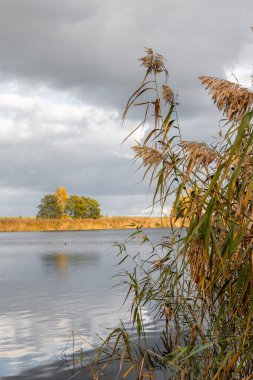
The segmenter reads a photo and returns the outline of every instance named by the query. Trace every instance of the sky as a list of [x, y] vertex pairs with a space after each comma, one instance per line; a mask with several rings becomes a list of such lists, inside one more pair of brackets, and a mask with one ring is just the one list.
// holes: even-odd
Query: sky
[[217, 134], [221, 117], [197, 78], [201, 75], [215, 76], [234, 80], [234, 74], [241, 84], [249, 87], [252, 70], [253, 34], [250, 29], [253, 24], [253, 0], [215, 0], [211, 1], [195, 0], [130, 0], [126, 1], [110, 0], [0, 0], [0, 216], [35, 216], [40, 199], [46, 194], [53, 193], [58, 186], [65, 186], [69, 193], [90, 196], [100, 201], [103, 215], [146, 215], [151, 201], [147, 194], [147, 181], [141, 182], [142, 172], [137, 170], [139, 165], [133, 163], [131, 145], [142, 136], [136, 133], [127, 143], [121, 143], [138, 122], [141, 115], [133, 114], [122, 127], [121, 116], [128, 98], [141, 81], [144, 73], [138, 58], [144, 55], [144, 47], [151, 47], [166, 58], [169, 75], [169, 84], [179, 95], [179, 119], [184, 139], [207, 141]]

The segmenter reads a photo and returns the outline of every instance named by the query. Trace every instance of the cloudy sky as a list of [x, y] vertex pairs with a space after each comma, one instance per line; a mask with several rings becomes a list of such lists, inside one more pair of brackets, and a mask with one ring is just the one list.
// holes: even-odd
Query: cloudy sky
[[140, 215], [149, 204], [147, 197], [147, 183], [140, 183], [141, 173], [136, 172], [137, 166], [132, 164], [131, 142], [121, 145], [122, 140], [135, 125], [138, 115], [129, 119], [124, 127], [121, 126], [121, 116], [127, 99], [142, 79], [143, 71], [139, 66], [137, 58], [143, 55], [145, 45], [166, 56], [170, 79], [170, 84], [180, 95], [179, 118], [185, 139], [205, 140], [216, 134], [221, 116], [215, 110], [209, 98], [197, 79], [198, 75], [207, 75], [231, 78], [233, 72], [242, 84], [249, 86], [253, 60], [253, 33], [249, 30], [253, 23], [253, 0], [215, 0], [211, 1], [195, 0], [127, 0], [0, 0], [0, 216], [35, 215], [37, 205], [44, 194], [53, 192], [57, 186], [65, 186], [70, 193], [82, 194], [94, 197], [101, 202], [103, 214], [112, 215]]

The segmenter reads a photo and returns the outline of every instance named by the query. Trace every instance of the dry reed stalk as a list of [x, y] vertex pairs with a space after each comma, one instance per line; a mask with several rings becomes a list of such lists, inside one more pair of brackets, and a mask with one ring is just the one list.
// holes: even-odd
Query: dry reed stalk
[[199, 77], [201, 82], [209, 92], [211, 95], [214, 103], [220, 111], [223, 110], [224, 116], [225, 114], [230, 121], [236, 121], [241, 119], [245, 113], [249, 112], [252, 107], [253, 101], [253, 93], [246, 88], [242, 87], [238, 84], [219, 78], [204, 76]]

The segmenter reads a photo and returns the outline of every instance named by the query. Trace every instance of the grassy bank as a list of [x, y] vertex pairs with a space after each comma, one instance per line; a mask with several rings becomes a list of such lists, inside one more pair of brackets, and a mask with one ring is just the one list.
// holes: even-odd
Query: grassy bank
[[109, 229], [123, 229], [140, 227], [147, 228], [154, 228], [169, 227], [171, 224], [170, 219], [166, 217], [162, 218], [158, 217], [103, 217], [99, 219], [40, 219], [29, 217], [26, 218], [21, 217], [17, 218], [0, 218], [0, 232], [34, 231], [54, 231], [77, 230], [86, 230]]

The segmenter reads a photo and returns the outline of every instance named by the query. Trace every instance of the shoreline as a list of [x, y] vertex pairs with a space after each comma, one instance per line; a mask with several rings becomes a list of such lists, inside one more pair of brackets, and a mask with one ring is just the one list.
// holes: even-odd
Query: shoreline
[[[59, 361], [52, 361], [44, 364], [42, 363], [34, 367], [29, 368], [15, 375], [12, 375], [0, 377], [1, 380], [53, 380], [87, 380], [92, 379], [91, 372], [92, 363], [96, 357], [97, 352], [94, 348], [89, 350], [85, 351], [85, 358], [81, 363], [79, 360], [79, 353], [74, 354], [75, 368], [73, 372], [73, 355], [57, 360]], [[103, 378], [109, 380], [116, 379], [119, 374], [120, 364], [118, 360], [113, 360], [108, 367], [103, 370]], [[152, 350], [152, 346], [157, 347], [161, 345], [161, 341], [160, 339], [161, 335], [159, 332], [152, 337], [148, 339], [148, 347]], [[165, 372], [158, 369], [154, 372], [156, 380], [164, 380]], [[129, 368], [129, 364], [123, 361], [122, 366], [120, 371], [121, 375]], [[138, 370], [132, 372], [132, 376], [135, 375], [134, 378], [137, 378]], [[98, 364], [98, 369], [101, 368], [102, 364]]]
[[181, 227], [182, 225], [181, 221], [174, 223], [171, 218], [165, 217], [137, 217], [113, 216], [111, 217], [102, 217], [98, 219], [70, 219], [66, 218], [60, 219], [41, 219], [33, 217], [20, 217], [0, 218], [0, 232], [28, 232], [32, 231], [36, 232], [59, 231], [76, 231], [103, 230], [132, 229], [141, 228], [145, 229], [150, 228], [154, 229], [157, 228], [171, 228], [173, 223], [173, 227]]

